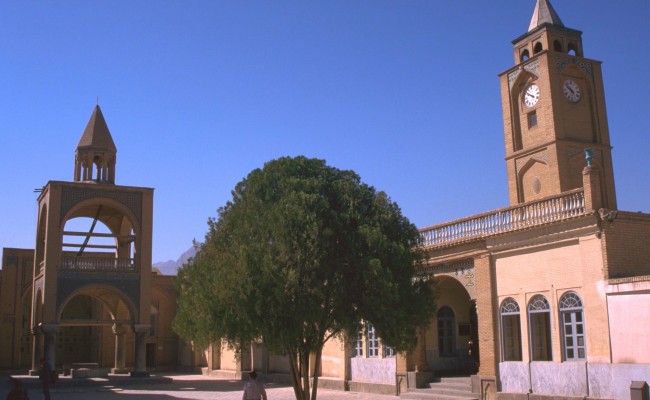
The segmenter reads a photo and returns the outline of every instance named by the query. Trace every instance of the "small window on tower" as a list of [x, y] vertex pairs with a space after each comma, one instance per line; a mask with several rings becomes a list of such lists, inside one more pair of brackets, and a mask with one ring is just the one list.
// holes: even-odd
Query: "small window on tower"
[[570, 43], [568, 46], [568, 54], [573, 56], [577, 55], [576, 47], [575, 43]]
[[537, 125], [537, 118], [536, 111], [531, 111], [533, 112], [528, 113], [528, 127], [531, 128]]
[[555, 40], [554, 43], [554, 50], [557, 52], [562, 52], [562, 46], [559, 40]]
[[536, 54], [542, 51], [543, 50], [543, 46], [541, 42], [537, 42], [534, 47], [534, 54]]
[[529, 52], [526, 48], [526, 50], [523, 50], [522, 54], [521, 52], [521, 57], [520, 61], [522, 61], [522, 62], [527, 60], [531, 57], [529, 57]]

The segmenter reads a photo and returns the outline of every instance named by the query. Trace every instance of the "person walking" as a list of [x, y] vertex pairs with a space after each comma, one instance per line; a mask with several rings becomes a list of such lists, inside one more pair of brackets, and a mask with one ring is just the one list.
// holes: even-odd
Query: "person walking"
[[257, 382], [257, 374], [254, 370], [249, 373], [249, 381], [245, 384], [243, 393], [242, 400], [267, 400], [267, 397], [264, 386], [260, 383]]
[[41, 358], [41, 369], [39, 373], [39, 379], [42, 383], [42, 389], [45, 400], [50, 400], [50, 393], [49, 389], [52, 377], [52, 368], [49, 363], [45, 358]]

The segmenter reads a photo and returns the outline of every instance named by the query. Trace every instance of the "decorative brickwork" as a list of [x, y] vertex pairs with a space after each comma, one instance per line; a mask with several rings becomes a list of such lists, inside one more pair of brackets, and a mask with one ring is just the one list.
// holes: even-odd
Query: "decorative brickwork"
[[[98, 188], [91, 188], [65, 185], [62, 187], [61, 202], [61, 215], [66, 215], [69, 210], [82, 201], [94, 198], [103, 199], [112, 199], [122, 204], [126, 207], [134, 214], [137, 219], [137, 223], [141, 223], [142, 209], [142, 192], [138, 191], [128, 191], [102, 190]], [[110, 186], [111, 190], [116, 186]]]

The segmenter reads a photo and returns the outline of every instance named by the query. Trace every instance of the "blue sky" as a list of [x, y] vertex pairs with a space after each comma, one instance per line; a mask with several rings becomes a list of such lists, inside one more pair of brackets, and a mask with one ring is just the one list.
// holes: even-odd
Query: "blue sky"
[[[511, 41], [527, 31], [535, 0], [273, 1], [67, 0], [0, 2], [0, 182], [3, 188], [0, 203], [0, 247], [34, 247], [37, 194], [32, 191], [52, 180], [73, 180], [75, 147], [98, 99], [118, 149], [116, 184], [154, 188], [154, 262], [175, 259], [206, 232], [206, 220], [230, 198], [230, 190], [253, 169], [276, 157], [302, 155], [324, 159], [336, 168], [356, 170], [365, 182], [387, 192], [412, 222], [422, 227], [508, 205], [504, 142], [498, 74], [514, 65]], [[650, 8], [649, 0], [553, 0], [553, 4], [566, 26], [583, 31], [584, 56], [602, 61], [619, 209], [650, 212], [650, 192], [644, 160], [650, 148], [648, 51]]]

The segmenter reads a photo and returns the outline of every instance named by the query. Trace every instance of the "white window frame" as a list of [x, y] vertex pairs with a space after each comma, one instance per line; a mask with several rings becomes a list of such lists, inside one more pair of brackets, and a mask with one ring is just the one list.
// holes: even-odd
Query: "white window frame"
[[379, 339], [376, 333], [374, 326], [370, 323], [366, 323], [366, 341], [367, 357], [372, 358], [379, 357], [379, 349], [380, 351]]
[[584, 320], [583, 304], [579, 295], [573, 291], [567, 291], [560, 299], [559, 303], [561, 332], [564, 361], [582, 361], [586, 359], [586, 336]]

